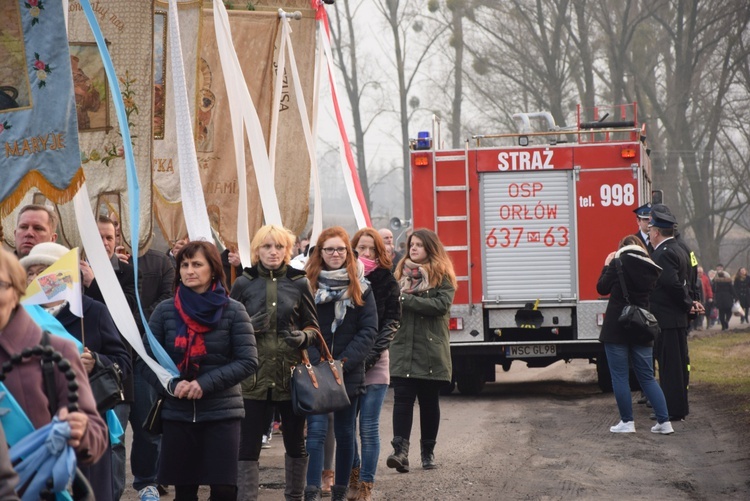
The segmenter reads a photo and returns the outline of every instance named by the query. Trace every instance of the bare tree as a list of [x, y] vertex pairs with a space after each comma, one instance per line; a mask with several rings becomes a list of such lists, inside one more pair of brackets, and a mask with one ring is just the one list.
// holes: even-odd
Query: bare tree
[[[405, 218], [409, 219], [411, 215], [409, 157], [409, 120], [411, 115], [408, 104], [408, 97], [417, 78], [420, 74], [420, 68], [430, 55], [433, 42], [441, 35], [444, 30], [439, 30], [425, 35], [421, 44], [417, 44], [415, 38], [408, 35], [411, 30], [418, 34], [422, 33], [419, 9], [420, 0], [376, 0], [375, 5], [383, 16], [393, 36], [394, 64], [396, 72], [399, 103], [398, 117], [399, 115], [402, 150]], [[415, 50], [411, 49], [410, 42], [414, 42]]]

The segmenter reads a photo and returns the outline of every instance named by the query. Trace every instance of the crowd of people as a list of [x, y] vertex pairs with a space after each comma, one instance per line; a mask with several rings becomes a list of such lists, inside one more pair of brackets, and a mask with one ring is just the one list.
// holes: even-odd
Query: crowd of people
[[[105, 288], [84, 257], [80, 262], [83, 316], [79, 319], [66, 299], [33, 307], [19, 304], [28, 284], [70, 251], [56, 241], [57, 212], [41, 204], [21, 208], [15, 231], [15, 254], [0, 250], [0, 362], [18, 358], [22, 350], [45, 340], [70, 361], [78, 387], [77, 405], [71, 406], [63, 383], [54, 397], [44, 393], [39, 362], [24, 359], [5, 383], [37, 428], [56, 418], [70, 423], [70, 440], [82, 474], [96, 500], [119, 500], [126, 488], [125, 429], [132, 425], [130, 464], [134, 487], [141, 501], [156, 501], [171, 488], [177, 501], [195, 501], [200, 486], [207, 485], [213, 501], [258, 499], [260, 454], [272, 435], [274, 416], [280, 421], [285, 452], [285, 499], [314, 501], [328, 495], [334, 500], [371, 500], [381, 450], [380, 415], [388, 387], [394, 387], [392, 452], [386, 466], [408, 473], [414, 402], [420, 405], [420, 460], [423, 469], [436, 469], [435, 449], [440, 421], [439, 390], [451, 380], [448, 317], [457, 283], [450, 259], [436, 234], [423, 228], [410, 232], [403, 255], [395, 250], [391, 231], [363, 228], [350, 238], [342, 227], [327, 228], [311, 243], [274, 224], [261, 227], [251, 241], [252, 265], [241, 263], [236, 251], [220, 252], [213, 243], [181, 239], [166, 254], [152, 250], [135, 257], [124, 252], [117, 217], [100, 215], [97, 227], [118, 281], [142, 335], [147, 354], [165, 366], [175, 366], [178, 374], [165, 384], [131, 348], [116, 327], [101, 290]], [[304, 349], [314, 365], [326, 347], [341, 364], [349, 406], [329, 414], [297, 415], [292, 404], [290, 369], [302, 362]], [[99, 408], [87, 381], [101, 370], [115, 368], [123, 380], [123, 398], [111, 409]], [[22, 490], [0, 449], [0, 478], [11, 499]], [[155, 408], [160, 409], [160, 432], [144, 425]], [[147, 337], [136, 298], [136, 282], [142, 308], [152, 335]], [[135, 281], [133, 260], [138, 259], [139, 277]]]

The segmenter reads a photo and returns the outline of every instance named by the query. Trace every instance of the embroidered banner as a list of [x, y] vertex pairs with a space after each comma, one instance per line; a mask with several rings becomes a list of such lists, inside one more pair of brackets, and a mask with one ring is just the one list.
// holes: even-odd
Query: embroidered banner
[[37, 0], [0, 0], [0, 123], [0, 215], [7, 216], [20, 204], [31, 188], [35, 187], [56, 203], [64, 203], [70, 200], [84, 179], [80, 158], [73, 83], [71, 76], [71, 63], [61, 2]]
[[[197, 80], [196, 145], [206, 199], [213, 226], [227, 245], [236, 247], [237, 180], [230, 120], [217, 120], [216, 117], [228, 117], [229, 113], [225, 87], [216, 45], [212, 10], [205, 9], [201, 43], [201, 56]], [[267, 142], [270, 135], [271, 112], [273, 104], [273, 87], [279, 42], [279, 20], [276, 12], [278, 5], [273, 11], [228, 11], [233, 41], [238, 51], [238, 55], [250, 93], [257, 110]], [[284, 225], [296, 233], [303, 231], [307, 222], [310, 184], [310, 162], [306, 151], [302, 146], [304, 138], [294, 95], [286, 80], [278, 106], [280, 111], [275, 180], [275, 186]], [[301, 50], [297, 57], [308, 113], [311, 113], [315, 34], [314, 11], [302, 8], [303, 19], [293, 23], [292, 42]], [[251, 237], [263, 223], [258, 188], [249, 151], [246, 146], [247, 177], [249, 213], [249, 230]]]
[[[91, 203], [97, 215], [117, 214], [121, 223], [123, 242], [130, 242], [130, 221], [127, 197], [127, 182], [122, 141], [101, 58], [79, 0], [71, 0], [69, 6], [69, 41], [79, 127], [80, 159], [83, 165]], [[138, 208], [140, 219], [139, 244], [142, 250], [149, 246], [152, 238], [152, 202], [151, 151], [153, 120], [152, 108], [153, 78], [152, 62], [153, 42], [152, 30], [153, 0], [99, 0], [91, 3], [111, 54], [125, 105], [140, 189]], [[64, 239], [76, 245], [80, 243], [73, 205], [68, 204], [60, 208]]]

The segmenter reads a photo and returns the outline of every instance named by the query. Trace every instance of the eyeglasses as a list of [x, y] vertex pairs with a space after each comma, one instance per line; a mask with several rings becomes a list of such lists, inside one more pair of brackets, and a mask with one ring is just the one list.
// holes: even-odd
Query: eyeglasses
[[323, 248], [321, 249], [323, 253], [329, 256], [334, 255], [332, 254], [336, 253], [340, 255], [344, 255], [346, 253], [347, 249], [344, 247], [336, 247], [338, 248], [326, 247], [328, 248]]
[[0, 290], [4, 291], [9, 289], [13, 287], [13, 284], [8, 282], [2, 281], [0, 281]]

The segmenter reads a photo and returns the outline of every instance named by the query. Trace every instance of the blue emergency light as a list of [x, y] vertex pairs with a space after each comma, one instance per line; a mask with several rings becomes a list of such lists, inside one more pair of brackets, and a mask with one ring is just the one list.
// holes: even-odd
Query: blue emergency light
[[418, 136], [416, 144], [416, 150], [426, 150], [431, 149], [432, 143], [429, 131], [418, 131]]

